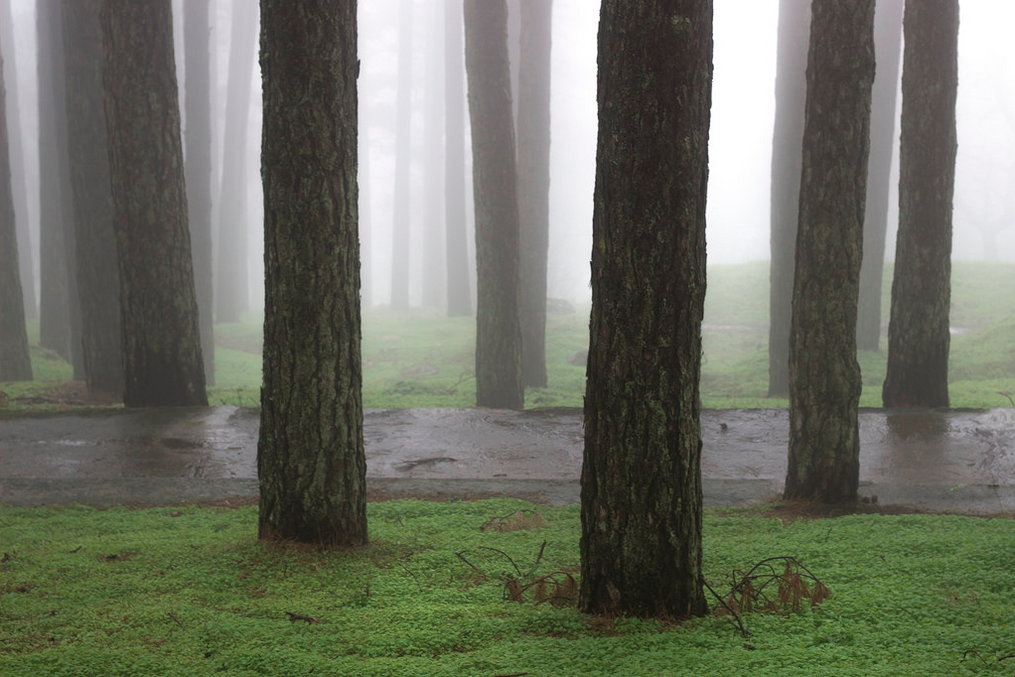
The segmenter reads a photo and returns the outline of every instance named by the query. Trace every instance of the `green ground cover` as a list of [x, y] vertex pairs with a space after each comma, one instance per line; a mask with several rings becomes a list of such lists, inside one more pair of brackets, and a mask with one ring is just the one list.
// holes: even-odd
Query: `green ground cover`
[[[419, 310], [399, 316], [382, 307], [365, 312], [363, 327], [364, 405], [370, 408], [436, 407], [471, 407], [475, 400], [474, 363], [475, 322], [472, 318], [444, 318], [435, 312]], [[711, 408], [780, 408], [789, 405], [785, 399], [767, 398], [768, 262], [709, 267], [703, 335], [704, 353], [701, 390], [704, 406]], [[953, 268], [952, 324], [955, 329], [950, 356], [950, 390], [952, 407], [985, 408], [1013, 405], [1015, 394], [1015, 269], [1015, 264], [956, 262]], [[549, 314], [547, 326], [547, 362], [549, 386], [526, 391], [526, 407], [582, 407], [585, 373], [581, 351], [588, 345], [588, 303], [569, 314]], [[216, 327], [216, 386], [208, 390], [210, 403], [256, 406], [259, 400], [262, 316], [252, 312], [239, 324], [221, 324]], [[38, 348], [37, 328], [31, 338], [37, 382], [1, 385], [15, 409], [39, 405], [19, 405], [19, 398], [33, 395], [71, 377], [69, 366], [49, 351]], [[863, 375], [862, 407], [879, 407], [881, 386], [885, 375], [887, 338], [884, 330], [881, 351], [861, 351], [859, 358]], [[886, 267], [883, 291], [883, 321], [887, 327], [892, 265]]]
[[[716, 591], [729, 591], [735, 574], [770, 556], [794, 556], [831, 591], [831, 598], [813, 608], [805, 602], [797, 612], [753, 612], [741, 616], [751, 635], [743, 637], [726, 617], [709, 616], [680, 623], [582, 616], [568, 598], [578, 562], [579, 507], [555, 508], [499, 499], [475, 502], [436, 503], [408, 500], [369, 504], [371, 545], [348, 552], [331, 552], [263, 545], [255, 541], [256, 508], [176, 507], [150, 508], [0, 508], [0, 674], [9, 675], [479, 675], [836, 675], [1011, 675], [1015, 644], [1015, 588], [1011, 583], [1015, 520], [926, 515], [864, 515], [786, 522], [758, 509], [705, 513], [704, 544], [706, 579]], [[547, 576], [542, 596], [559, 599], [538, 602], [534, 585], [512, 602], [507, 580], [524, 584]]]

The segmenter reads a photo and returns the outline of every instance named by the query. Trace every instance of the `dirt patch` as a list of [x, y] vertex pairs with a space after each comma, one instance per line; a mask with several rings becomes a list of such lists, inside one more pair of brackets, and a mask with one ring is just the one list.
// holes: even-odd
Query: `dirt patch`
[[[888, 515], [921, 514], [935, 515], [958, 514], [954, 512], [923, 509], [918, 507], [902, 505], [881, 505], [877, 503], [861, 502], [834, 505], [808, 501], [788, 501], [750, 508], [741, 508], [717, 511], [720, 516], [742, 516], [746, 515], [780, 519], [786, 524], [801, 520], [831, 519], [851, 515]], [[1008, 513], [966, 515], [988, 518], [1015, 518], [1012, 514]]]
[[6, 406], [24, 407], [29, 406], [38, 406], [58, 410], [73, 409], [81, 407], [106, 407], [122, 405], [122, 394], [94, 391], [89, 391], [84, 381], [71, 381], [69, 382], [54, 382], [50, 384], [39, 385], [35, 390], [39, 393], [31, 396], [13, 397], [7, 397]]

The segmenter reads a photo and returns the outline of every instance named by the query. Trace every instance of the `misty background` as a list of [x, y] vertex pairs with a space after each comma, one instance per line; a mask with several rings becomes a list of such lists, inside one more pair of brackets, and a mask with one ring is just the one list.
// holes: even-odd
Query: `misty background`
[[[715, 45], [707, 236], [709, 265], [769, 259], [769, 180], [773, 122], [778, 0], [719, 0], [715, 6], [714, 33]], [[986, 0], [966, 0], [962, 3], [959, 38], [958, 149], [956, 169], [953, 260], [1015, 261], [1015, 53], [1006, 47], [1015, 6]], [[596, 48], [598, 5], [594, 0], [554, 0], [552, 58], [550, 223], [548, 296], [578, 301], [588, 301], [596, 138]], [[373, 305], [387, 305], [390, 296], [394, 171], [395, 106], [397, 87], [399, 0], [366, 0], [359, 5], [361, 144], [370, 154], [360, 158], [361, 212], [364, 271], [369, 271]], [[442, 1], [413, 1], [413, 43], [411, 212], [411, 304], [419, 304], [422, 269], [424, 174], [433, 172], [443, 179], [443, 164], [424, 160], [424, 101], [428, 92], [427, 63], [435, 49], [443, 61]], [[38, 291], [38, 126], [34, 0], [13, 0], [16, 76], [7, 75], [7, 87], [19, 87], [25, 149], [34, 273]], [[263, 301], [262, 200], [260, 189], [260, 69], [254, 65], [246, 151], [249, 290], [253, 308]], [[233, 0], [214, 0], [213, 5], [213, 104], [216, 112], [214, 170], [220, 179], [223, 127], [236, 122], [224, 120]], [[897, 221], [897, 126], [886, 260], [893, 261]], [[181, 0], [174, 0], [178, 67], [182, 66]], [[472, 237], [471, 167], [466, 166], [469, 231]], [[185, 73], [180, 73], [182, 109]]]

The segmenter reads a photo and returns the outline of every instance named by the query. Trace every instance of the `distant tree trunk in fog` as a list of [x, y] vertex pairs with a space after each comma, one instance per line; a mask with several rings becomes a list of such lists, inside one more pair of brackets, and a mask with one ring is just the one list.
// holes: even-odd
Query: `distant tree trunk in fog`
[[900, 166], [900, 217], [892, 292], [887, 369], [883, 390], [884, 407], [949, 407], [948, 382], [949, 328], [952, 221], [956, 142], [957, 41], [959, 14], [958, 0], [907, 0], [905, 7]]
[[811, 0], [779, 0], [778, 38], [775, 95], [775, 117], [772, 154], [770, 217], [771, 254], [770, 271], [769, 397], [787, 397], [789, 393], [789, 339], [793, 290], [794, 260], [798, 219], [802, 145], [806, 88], [806, 69], [811, 16]]
[[708, 610], [702, 584], [702, 504], [699, 390], [701, 331], [706, 282], [705, 224], [712, 75], [712, 2], [708, 0], [603, 0], [599, 36], [598, 112], [599, 122], [592, 257], [592, 305], [585, 413], [585, 442], [581, 486], [581, 612], [594, 614], [681, 617], [704, 615]]
[[552, 0], [526, 0], [521, 7], [518, 125], [518, 182], [521, 254], [520, 265], [521, 298], [520, 307], [523, 377], [525, 386], [545, 387], [547, 383], [545, 344], [549, 224], [550, 100]]
[[881, 302], [891, 179], [891, 167], [895, 136], [896, 105], [902, 32], [902, 13], [904, 0], [878, 0], [876, 5], [874, 35], [876, 59], [876, 74], [872, 95], [870, 157], [868, 167], [868, 175], [857, 327], [857, 348], [863, 350], [879, 350], [881, 330]]
[[265, 297], [264, 375], [258, 457], [260, 488], [259, 537], [264, 540], [297, 541], [328, 547], [357, 546], [367, 542], [366, 497], [366, 465], [363, 442], [358, 240], [357, 235], [357, 58], [356, 3], [327, 0], [262, 0], [263, 147], [262, 160], [265, 218]]
[[103, 51], [100, 12], [101, 0], [61, 0], [64, 51], [75, 58], [66, 60], [67, 135], [70, 182], [76, 245], [77, 286], [82, 318], [82, 344], [85, 380], [88, 390], [122, 395], [124, 386], [120, 309], [120, 289], [113, 218], [106, 122], [103, 95]]
[[410, 164], [411, 160], [411, 109], [412, 87], [412, 20], [413, 0], [399, 0], [399, 34], [395, 143], [395, 160], [393, 198], [391, 305], [394, 310], [406, 310], [409, 306], [410, 266], [411, 208]]
[[445, 196], [445, 233], [447, 276], [447, 313], [449, 317], [472, 315], [470, 268], [467, 244], [465, 178], [465, 126], [464, 111], [465, 105], [464, 80], [462, 3], [455, 0], [445, 0]]
[[215, 281], [215, 314], [217, 322], [238, 322], [241, 313], [249, 309], [247, 253], [247, 198], [247, 148], [252, 86], [253, 65], [256, 59], [257, 4], [249, 1], [233, 2], [226, 106], [219, 216], [218, 263]]
[[206, 385], [215, 385], [214, 341], [214, 293], [212, 271], [212, 176], [211, 157], [212, 141], [211, 118], [211, 89], [210, 0], [184, 0], [185, 118], [185, 172], [187, 193], [188, 219], [194, 263], [194, 274], [198, 305], [202, 353], [204, 361]]
[[508, 53], [510, 72], [512, 111], [513, 119], [516, 129], [519, 113], [519, 69], [521, 60], [520, 56], [521, 8], [521, 0], [506, 0], [508, 16], [507, 30], [508, 34]]
[[18, 243], [21, 288], [23, 293], [26, 320], [35, 320], [38, 316], [33, 269], [34, 258], [29, 228], [30, 218], [28, 203], [28, 189], [25, 177], [25, 154], [22, 137], [20, 94], [16, 76], [15, 41], [11, 0], [0, 0], [0, 38], [5, 48], [3, 76], [7, 84], [6, 111], [12, 188]]
[[361, 306], [370, 309], [373, 303], [372, 256], [373, 249], [372, 226], [370, 153], [369, 126], [365, 118], [364, 112], [361, 107], [358, 114], [358, 206], [359, 210], [358, 231], [360, 236], [361, 280]]
[[855, 500], [859, 478], [859, 441], [857, 411], [861, 388], [860, 368], [856, 358], [856, 324], [869, 146], [870, 106], [875, 63], [873, 38], [874, 0], [814, 0], [807, 71], [807, 93], [789, 360], [790, 394], [790, 436], [785, 498], [837, 503]]
[[521, 338], [519, 316], [519, 230], [514, 127], [511, 115], [510, 84], [507, 42], [507, 10], [504, 0], [464, 0], [465, 56], [468, 81], [468, 96], [472, 133], [474, 199], [476, 217], [477, 296], [476, 370], [477, 406], [520, 410], [525, 402], [521, 370]]
[[443, 188], [444, 93], [443, 44], [443, 3], [424, 4], [429, 38], [426, 43], [426, 63], [424, 103], [424, 162], [423, 183], [424, 205], [423, 270], [422, 298], [424, 306], [440, 308], [444, 305], [445, 271], [444, 261]]
[[207, 405], [186, 207], [179, 107], [171, 28], [170, 0], [102, 0], [103, 72], [110, 169], [120, 279], [125, 388], [124, 405], [130, 407], [186, 405]]
[[80, 316], [77, 301], [73, 232], [67, 156], [62, 31], [60, 15], [60, 0], [40, 0], [37, 5], [38, 55], [40, 208], [40, 277], [41, 284], [40, 325], [40, 345], [54, 351], [74, 365], [75, 379], [82, 378], [80, 340]]
[[[0, 67], [0, 382], [33, 380], [20, 278], [14, 204], [9, 156], [8, 132], [3, 69]], [[0, 63], [4, 53], [12, 49], [13, 45], [4, 41], [5, 35], [0, 32]]]

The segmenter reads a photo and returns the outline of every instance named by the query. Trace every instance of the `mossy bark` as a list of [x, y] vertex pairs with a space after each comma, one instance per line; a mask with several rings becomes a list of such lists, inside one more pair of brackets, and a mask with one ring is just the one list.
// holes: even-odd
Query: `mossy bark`
[[178, 99], [172, 37], [170, 0], [102, 0], [104, 104], [107, 124], [109, 165], [120, 280], [125, 389], [124, 404], [129, 407], [188, 405], [207, 405], [188, 226]]
[[885, 407], [949, 407], [948, 376], [952, 217], [956, 148], [957, 41], [959, 12], [957, 0], [925, 0], [905, 3], [900, 169], [899, 226], [892, 294], [887, 368], [882, 400]]
[[874, 73], [873, 21], [875, 0], [814, 0], [807, 74], [807, 92], [789, 360], [790, 390], [790, 440], [785, 496], [836, 503], [855, 499], [858, 484], [859, 446], [857, 411], [861, 386], [860, 369], [856, 357], [856, 328], [867, 173], [871, 95]]
[[583, 612], [645, 616], [689, 616], [707, 611], [701, 580], [702, 495], [700, 462], [699, 391], [702, 316], [705, 287], [705, 218], [712, 65], [712, 3], [690, 0], [667, 2], [604, 0], [600, 18], [598, 99], [599, 122], [592, 260], [592, 306], [585, 414], [585, 441], [582, 477], [581, 587], [579, 605]]
[[357, 76], [356, 3], [325, 0], [261, 0], [261, 58], [264, 110], [262, 157], [265, 217], [265, 304], [263, 377], [258, 457], [260, 488], [259, 537], [271, 540], [290, 540], [340, 547], [366, 543], [366, 465], [363, 444], [360, 291], [357, 190]]

